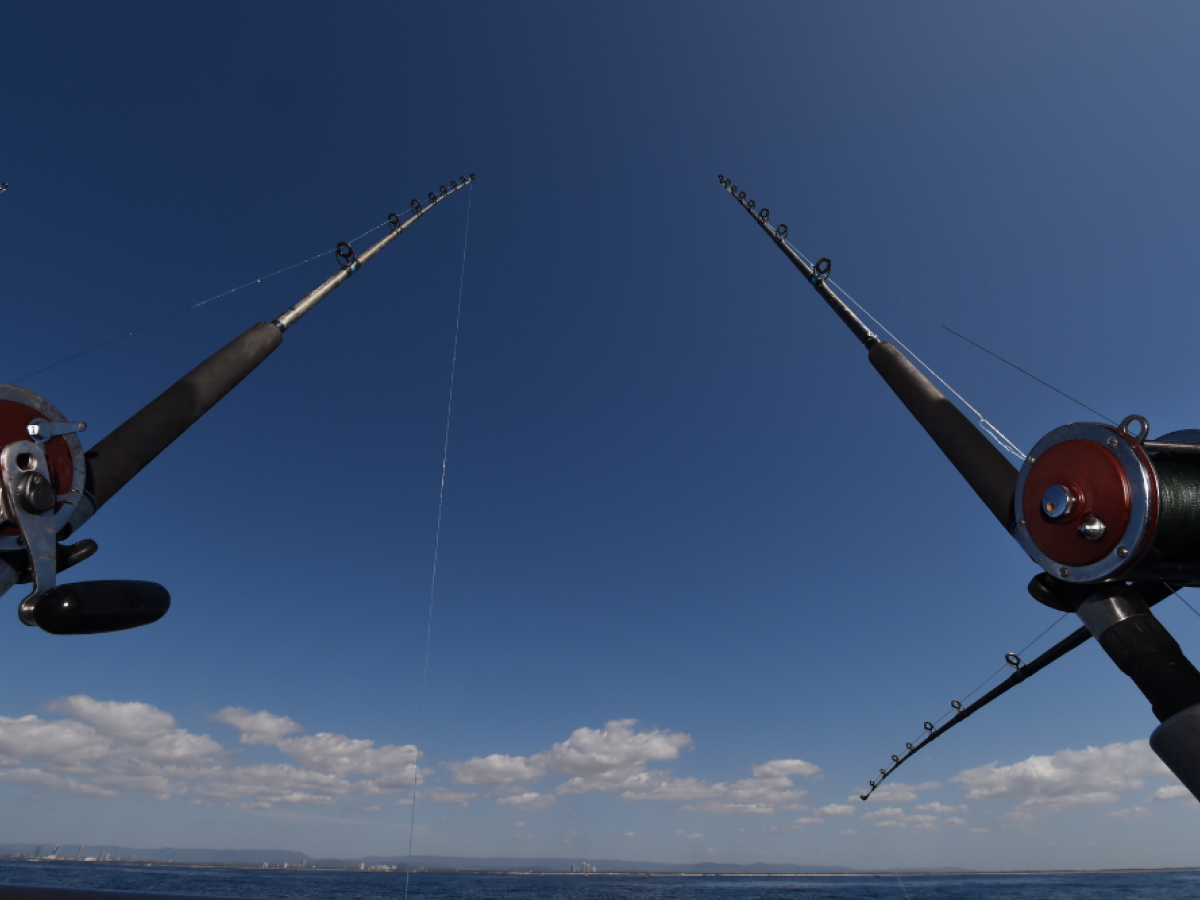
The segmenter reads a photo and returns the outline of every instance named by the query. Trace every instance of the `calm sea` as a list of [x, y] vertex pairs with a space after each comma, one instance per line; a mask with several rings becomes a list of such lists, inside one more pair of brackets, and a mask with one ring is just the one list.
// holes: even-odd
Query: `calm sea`
[[[732, 877], [508, 875], [412, 874], [408, 894], [415, 900], [677, 900], [772, 900], [836, 898], [840, 900], [958, 900], [1116, 900], [1123, 897], [1168, 900], [1200, 898], [1200, 872], [1021, 875], [879, 876]], [[390, 873], [197, 868], [53, 863], [0, 862], [0, 883], [248, 898], [323, 898], [330, 900], [403, 897], [406, 884], [403, 871]]]

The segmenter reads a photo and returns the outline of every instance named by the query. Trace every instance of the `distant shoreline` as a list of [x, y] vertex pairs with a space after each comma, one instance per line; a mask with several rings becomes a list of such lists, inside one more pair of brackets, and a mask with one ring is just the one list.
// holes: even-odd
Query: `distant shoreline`
[[71, 864], [81, 866], [113, 866], [188, 869], [232, 869], [256, 871], [321, 872], [379, 874], [412, 872], [426, 874], [524, 876], [679, 878], [895, 878], [898, 874], [908, 877], [992, 877], [1158, 873], [1200, 873], [1200, 867], [1105, 868], [1101, 869], [931, 870], [860, 870], [841, 872], [711, 872], [614, 870], [579, 872], [545, 869], [446, 867], [415, 866], [409, 871], [402, 865], [395, 868], [370, 867], [360, 868], [358, 864], [336, 865], [268, 865], [234, 862], [198, 862], [146, 860], [83, 860], [44, 858], [32, 859], [22, 855], [0, 854], [0, 861], [36, 864]]

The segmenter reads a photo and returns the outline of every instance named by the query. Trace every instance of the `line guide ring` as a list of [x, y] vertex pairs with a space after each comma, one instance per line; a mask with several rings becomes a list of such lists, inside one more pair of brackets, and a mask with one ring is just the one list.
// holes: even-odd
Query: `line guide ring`
[[354, 250], [348, 242], [342, 241], [337, 244], [336, 250], [336, 254], [339, 266], [344, 270], [354, 271], [358, 265], [358, 260]]
[[[1118, 427], [1120, 431], [1134, 441], [1140, 446], [1147, 439], [1149, 427], [1148, 421], [1145, 417], [1135, 414], [1126, 417], [1121, 421]], [[1139, 424], [1140, 430], [1136, 435], [1129, 430], [1129, 426], [1135, 422]]]

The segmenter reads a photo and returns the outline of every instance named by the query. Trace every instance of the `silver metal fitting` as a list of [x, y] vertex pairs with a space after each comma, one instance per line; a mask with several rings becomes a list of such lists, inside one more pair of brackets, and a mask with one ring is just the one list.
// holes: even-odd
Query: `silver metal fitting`
[[1068, 487], [1061, 485], [1053, 485], [1044, 492], [1041, 505], [1043, 514], [1052, 519], [1059, 519], [1069, 514], [1074, 507], [1077, 499], [1073, 491]]
[[1126, 619], [1138, 616], [1150, 616], [1150, 611], [1144, 600], [1134, 590], [1120, 586], [1103, 590], [1082, 603], [1076, 613], [1092, 635], [1098, 639], [1113, 626]]
[[1090, 541], [1096, 541], [1102, 538], [1106, 530], [1106, 525], [1098, 516], [1088, 514], [1082, 521], [1079, 530], [1080, 535]]
[[66, 434], [71, 434], [85, 431], [87, 427], [86, 422], [50, 422], [42, 418], [36, 418], [29, 422], [26, 429], [31, 439], [38, 443], [45, 443], [54, 437]]

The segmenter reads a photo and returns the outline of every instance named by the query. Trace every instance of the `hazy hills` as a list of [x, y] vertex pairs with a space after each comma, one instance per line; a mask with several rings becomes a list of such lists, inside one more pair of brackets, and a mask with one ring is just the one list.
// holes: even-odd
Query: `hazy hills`
[[[133, 848], [110, 845], [87, 845], [79, 859], [107, 852], [112, 863], [119, 855], [122, 861], [244, 866], [309, 867], [354, 869], [384, 865], [443, 871], [486, 871], [569, 872], [573, 864], [578, 868], [583, 861], [601, 872], [713, 874], [851, 874], [861, 871], [841, 866], [823, 866], [787, 863], [671, 863], [575, 857], [571, 858], [466, 857], [444, 856], [371, 856], [355, 859], [315, 858], [299, 852], [282, 850], [231, 850], [164, 848]], [[0, 855], [29, 857], [39, 848], [34, 844], [0, 844]], [[79, 848], [79, 844], [61, 845], [58, 859], [72, 860]], [[54, 851], [54, 844], [40, 846], [43, 857]]]

